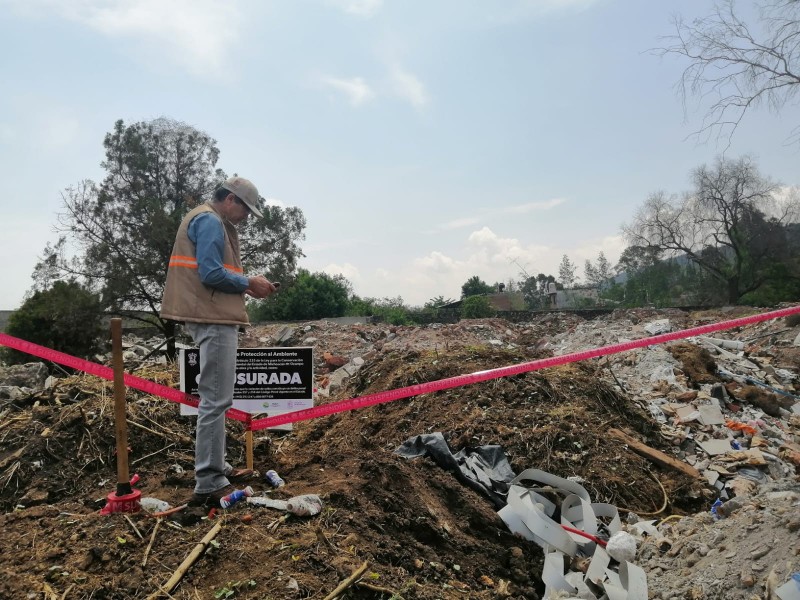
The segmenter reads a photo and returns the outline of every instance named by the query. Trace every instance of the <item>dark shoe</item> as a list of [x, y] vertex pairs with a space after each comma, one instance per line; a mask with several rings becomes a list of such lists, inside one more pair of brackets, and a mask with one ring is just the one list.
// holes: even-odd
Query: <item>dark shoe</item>
[[234, 468], [226, 477], [230, 483], [246, 483], [254, 481], [257, 477], [257, 473], [252, 469], [240, 469]]
[[229, 485], [208, 494], [202, 494], [194, 493], [188, 502], [187, 501], [188, 506], [193, 507], [199, 506], [203, 507], [216, 508], [220, 508], [220, 500], [237, 489], [232, 485]]

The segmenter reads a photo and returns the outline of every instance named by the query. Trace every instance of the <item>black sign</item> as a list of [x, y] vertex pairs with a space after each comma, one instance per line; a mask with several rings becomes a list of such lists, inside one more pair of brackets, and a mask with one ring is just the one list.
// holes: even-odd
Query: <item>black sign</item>
[[[241, 348], [237, 350], [236, 374], [234, 392], [234, 400], [313, 400], [313, 351], [312, 347], [282, 348]], [[200, 349], [184, 349], [182, 353], [181, 376], [181, 387], [186, 393], [198, 395], [198, 379], [200, 371]]]

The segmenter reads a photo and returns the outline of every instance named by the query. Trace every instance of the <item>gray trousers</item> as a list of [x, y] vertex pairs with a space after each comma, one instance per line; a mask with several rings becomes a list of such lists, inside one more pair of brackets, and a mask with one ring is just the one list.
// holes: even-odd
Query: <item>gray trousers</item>
[[200, 373], [198, 385], [200, 400], [197, 420], [195, 450], [195, 494], [209, 494], [230, 484], [225, 474], [231, 472], [231, 466], [225, 461], [226, 445], [225, 413], [232, 405], [235, 379], [236, 356], [238, 341], [238, 327], [234, 325], [226, 325], [209, 323], [186, 323], [186, 329], [200, 349]]

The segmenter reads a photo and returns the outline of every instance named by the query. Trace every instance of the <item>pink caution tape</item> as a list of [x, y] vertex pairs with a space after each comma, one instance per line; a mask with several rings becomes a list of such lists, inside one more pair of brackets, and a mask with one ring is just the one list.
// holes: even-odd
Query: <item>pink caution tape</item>
[[[112, 368], [79, 358], [32, 343], [0, 332], [0, 344], [19, 351], [112, 381], [114, 377]], [[169, 400], [198, 408], [199, 398], [176, 389], [166, 386], [126, 373], [123, 378], [126, 386]], [[251, 420], [251, 415], [243, 411], [231, 408], [225, 413], [228, 417], [245, 422]]]
[[[249, 413], [231, 408], [225, 413], [228, 417], [244, 422], [248, 430], [258, 430], [348, 411], [419, 395], [562, 365], [598, 357], [756, 323], [800, 313], [800, 305], [787, 308], [659, 335], [646, 338], [504, 367], [492, 369], [344, 400], [311, 408], [254, 420]], [[5, 346], [103, 378], [113, 381], [113, 370], [108, 367], [53, 350], [1, 333], [0, 344]], [[195, 407], [200, 403], [198, 398], [175, 389], [125, 373], [124, 381], [127, 386], [169, 400]]]
[[648, 346], [733, 328], [800, 313], [800, 306], [788, 308], [668, 333], [641, 339], [509, 366], [444, 379], [344, 400], [284, 414], [253, 420], [251, 426], [255, 430], [306, 420], [394, 401], [399, 399], [453, 388], [490, 380], [562, 365]]

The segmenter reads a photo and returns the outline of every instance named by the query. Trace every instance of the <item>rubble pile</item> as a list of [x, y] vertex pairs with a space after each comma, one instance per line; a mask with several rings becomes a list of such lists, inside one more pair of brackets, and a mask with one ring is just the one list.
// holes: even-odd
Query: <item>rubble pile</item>
[[[286, 484], [274, 489], [263, 479], [253, 484], [254, 496], [214, 516], [223, 526], [212, 545], [171, 594], [173, 598], [323, 598], [366, 561], [365, 575], [344, 593], [351, 598], [542, 598], [547, 588], [560, 598], [601, 598], [592, 581], [592, 556], [575, 556], [564, 572], [581, 589], [557, 592], [543, 581], [547, 554], [534, 538], [512, 534], [488, 499], [428, 458], [404, 459], [394, 451], [414, 435], [440, 432], [453, 452], [500, 445], [515, 473], [537, 468], [580, 485], [593, 500], [618, 509], [622, 523], [599, 523], [599, 536], [621, 527], [632, 545], [622, 557], [647, 575], [645, 597], [668, 600], [709, 598], [795, 600], [792, 576], [800, 572], [800, 327], [787, 318], [555, 368], [485, 382], [295, 424], [291, 432], [256, 432], [255, 463], [261, 474], [274, 469]], [[111, 383], [34, 364], [0, 369], [0, 509], [0, 598], [147, 598], [162, 585], [215, 520], [186, 510], [158, 519], [145, 514], [98, 516], [105, 498], [115, 485], [114, 413]], [[313, 346], [318, 404], [641, 338], [758, 312], [743, 307], [704, 312], [641, 309], [620, 311], [591, 320], [564, 313], [546, 313], [522, 324], [487, 318], [415, 327], [370, 323], [342, 325], [327, 321], [252, 326], [240, 339], [241, 347]], [[193, 488], [193, 421], [167, 401], [128, 390], [131, 467], [141, 478], [138, 486], [158, 510], [184, 502]], [[125, 337], [126, 366], [140, 376], [176, 387], [178, 368], [163, 357], [163, 340]], [[242, 425], [229, 421], [229, 460], [241, 465], [245, 449]], [[274, 513], [303, 497], [317, 498], [313, 514]], [[612, 590], [619, 577], [614, 561], [607, 582]]]

